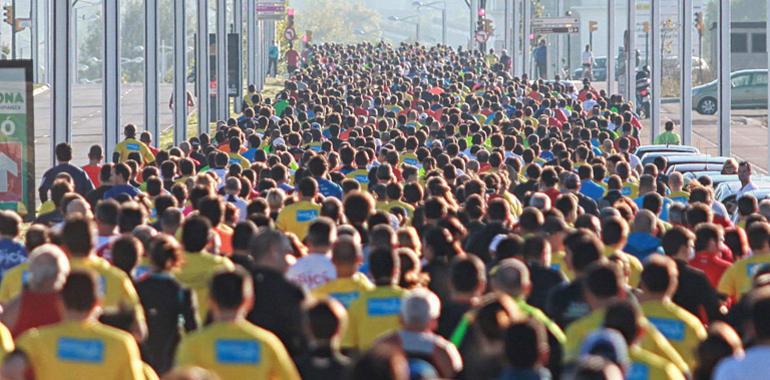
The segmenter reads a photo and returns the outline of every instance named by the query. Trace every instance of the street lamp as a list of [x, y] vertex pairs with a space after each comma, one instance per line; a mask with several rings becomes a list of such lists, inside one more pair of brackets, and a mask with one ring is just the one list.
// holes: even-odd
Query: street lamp
[[[406, 17], [392, 16], [388, 18], [390, 21], [396, 22], [409, 23], [414, 24], [416, 28], [415, 35], [415, 41], [419, 43], [420, 37], [420, 24], [418, 19], [419, 14], [407, 16]], [[411, 20], [418, 20], [416, 21], [409, 21]]]
[[[442, 44], [445, 45], [447, 44], [447, 13], [446, 0], [440, 0], [427, 3], [423, 1], [413, 1], [412, 5], [418, 8], [429, 8], [437, 10], [441, 10], [442, 14]], [[438, 4], [442, 4], [442, 7], [435, 6]]]

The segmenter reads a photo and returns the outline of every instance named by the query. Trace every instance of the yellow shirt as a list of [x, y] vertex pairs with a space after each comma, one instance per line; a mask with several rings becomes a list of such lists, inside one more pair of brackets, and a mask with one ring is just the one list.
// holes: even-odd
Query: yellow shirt
[[[580, 347], [585, 339], [593, 332], [600, 328], [603, 324], [605, 313], [605, 309], [598, 309], [567, 326], [565, 333], [567, 340], [565, 347], [564, 362], [567, 363], [574, 360], [578, 357]], [[645, 332], [639, 343], [640, 347], [664, 358], [672, 362], [680, 369], [684, 372], [689, 372], [689, 367], [676, 350], [657, 329], [657, 328], [646, 319], [642, 321]]]
[[416, 154], [407, 152], [407, 153], [402, 154], [399, 158], [400, 159], [400, 163], [405, 163], [407, 164], [418, 168], [421, 167], [418, 158]]
[[312, 295], [317, 298], [330, 297], [335, 299], [345, 306], [345, 308], [349, 308], [351, 304], [354, 300], [358, 299], [361, 293], [373, 290], [376, 287], [369, 281], [367, 277], [360, 273], [356, 273], [352, 277], [344, 278], [338, 278], [328, 282], [312, 291]]
[[244, 321], [234, 322], [215, 322], [201, 330], [183, 338], [176, 353], [176, 365], [181, 367], [186, 366], [198, 366], [216, 373], [221, 379], [280, 379], [285, 380], [300, 379], [298, 371], [280, 340], [274, 335], [268, 331]]
[[398, 286], [379, 286], [372, 290], [361, 293], [357, 299], [353, 301], [348, 309], [349, 319], [349, 324], [347, 332], [342, 344], [343, 347], [358, 349], [362, 351], [368, 349], [378, 337], [399, 328], [400, 324], [399, 320], [400, 316], [401, 299], [406, 291]]
[[304, 240], [309, 226], [320, 214], [321, 206], [313, 202], [303, 200], [286, 206], [279, 212], [276, 222], [278, 228], [285, 232], [290, 232], [296, 234], [300, 240]]
[[5, 272], [3, 276], [2, 281], [0, 284], [0, 303], [5, 304], [20, 294], [29, 277], [29, 262], [25, 261]]
[[205, 252], [191, 253], [185, 251], [185, 257], [182, 266], [174, 274], [181, 285], [191, 290], [197, 303], [197, 316], [200, 322], [205, 321], [209, 308], [209, 283], [215, 274], [221, 271], [231, 271], [235, 269], [234, 265], [227, 257], [213, 255]]
[[233, 165], [234, 164], [238, 164], [244, 169], [250, 168], [251, 164], [250, 161], [238, 153], [232, 153], [232, 152], [228, 154], [229, 158], [229, 164]]
[[564, 251], [553, 251], [551, 257], [551, 263], [550, 267], [555, 270], [559, 271], [570, 281], [572, 281], [574, 277], [574, 273], [570, 270], [566, 264], [565, 258], [566, 254]]
[[721, 293], [725, 294], [738, 301], [741, 296], [752, 288], [752, 278], [758, 269], [764, 265], [770, 264], [770, 254], [760, 254], [743, 258], [738, 260], [724, 272], [718, 284], [717, 290]]
[[347, 174], [345, 178], [353, 179], [359, 183], [362, 191], [368, 191], [368, 187], [369, 181], [368, 175], [369, 171], [365, 169], [357, 169]]
[[93, 256], [87, 258], [70, 258], [70, 266], [74, 269], [88, 270], [94, 272], [97, 276], [97, 289], [102, 299], [102, 308], [107, 312], [114, 312], [119, 310], [121, 306], [128, 306], [134, 310], [137, 321], [145, 321], [143, 309], [138, 296], [131, 280], [124, 272], [117, 268], [110, 265], [106, 260]]
[[15, 348], [13, 337], [7, 327], [0, 322], [0, 362], [2, 362], [6, 354], [12, 352]]
[[633, 182], [625, 182], [621, 188], [621, 191], [620, 189], [622, 195], [629, 198], [634, 199], [638, 197], [638, 184], [637, 184]]
[[643, 265], [640, 260], [636, 257], [621, 250], [615, 250], [610, 247], [605, 247], [604, 253], [606, 257], [616, 254], [623, 257], [628, 260], [629, 266], [629, 284], [633, 287], [637, 287], [639, 283], [642, 271], [643, 271]]
[[387, 206], [387, 210], [388, 212], [392, 209], [398, 207], [403, 208], [407, 213], [407, 217], [411, 220], [413, 216], [414, 212], [414, 207], [411, 205], [405, 202], [399, 200], [396, 200], [388, 202]]
[[120, 154], [119, 162], [124, 162], [128, 160], [129, 153], [138, 152], [144, 161], [144, 163], [148, 163], [153, 162], [155, 158], [151, 150], [142, 142], [133, 138], [127, 138], [116, 145], [114, 152]]
[[644, 315], [665, 337], [683, 358], [690, 368], [694, 368], [697, 361], [695, 354], [697, 347], [706, 337], [707, 333], [703, 325], [697, 317], [670, 301], [665, 302], [656, 300], [651, 300], [642, 303], [640, 305]]
[[94, 321], [83, 322], [71, 321], [64, 321], [56, 324], [28, 331], [17, 340], [18, 348], [27, 354], [37, 379], [71, 379], [75, 380], [88, 379], [132, 379], [137, 380], [144, 379], [143, 366], [136, 342], [130, 334]]
[[631, 365], [628, 371], [626, 378], [630, 380], [684, 380], [685, 378], [681, 371], [675, 365], [660, 357], [635, 345], [629, 348], [629, 358], [631, 361]]

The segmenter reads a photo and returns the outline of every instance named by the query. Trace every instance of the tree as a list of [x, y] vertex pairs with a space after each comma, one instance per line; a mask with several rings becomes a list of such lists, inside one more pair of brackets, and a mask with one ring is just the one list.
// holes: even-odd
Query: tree
[[299, 35], [308, 30], [313, 31], [313, 42], [319, 42], [354, 43], [364, 41], [377, 41], [382, 38], [382, 31], [380, 25], [380, 14], [365, 6], [361, 0], [316, 0], [307, 2], [297, 9], [295, 24]]

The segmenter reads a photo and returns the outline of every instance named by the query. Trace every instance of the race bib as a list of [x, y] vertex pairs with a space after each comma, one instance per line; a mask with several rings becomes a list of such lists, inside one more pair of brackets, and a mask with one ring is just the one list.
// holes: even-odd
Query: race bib
[[317, 218], [319, 214], [320, 213], [316, 210], [310, 209], [312, 210], [298, 210], [296, 213], [296, 221], [299, 222], [309, 222]]
[[680, 341], [684, 340], [685, 334], [685, 327], [683, 322], [677, 320], [662, 318], [649, 318], [650, 322], [664, 335], [667, 339], [675, 341]]
[[643, 364], [635, 363], [631, 366], [627, 376], [627, 380], [649, 380], [649, 367]]
[[130, 151], [139, 151], [140, 149], [140, 145], [135, 143], [127, 143], [126, 145], [126, 149]]
[[359, 297], [359, 292], [353, 291], [355, 292], [343, 292], [331, 293], [330, 296], [340, 302], [346, 309], [349, 308], [350, 304]]
[[67, 337], [60, 337], [57, 343], [57, 358], [63, 361], [74, 362], [97, 363], [102, 363], [104, 359], [104, 342], [96, 339], [83, 339]]
[[400, 312], [401, 300], [399, 297], [390, 297], [392, 298], [387, 298], [369, 299], [367, 302], [367, 312], [369, 316], [373, 316], [377, 317], [397, 315]]
[[217, 363], [227, 364], [242, 365], [246, 364], [251, 365], [255, 365], [259, 363], [261, 358], [261, 350], [260, 343], [252, 340], [221, 339], [215, 341], [215, 355]]
[[368, 184], [369, 182], [369, 180], [368, 175], [363, 175], [356, 175], [355, 178], [357, 182], [364, 184]]

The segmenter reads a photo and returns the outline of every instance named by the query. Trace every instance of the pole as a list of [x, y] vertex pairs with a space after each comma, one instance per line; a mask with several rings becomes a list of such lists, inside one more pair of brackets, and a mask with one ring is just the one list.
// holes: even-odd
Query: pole
[[229, 104], [228, 93], [227, 70], [228, 59], [227, 54], [226, 8], [227, 0], [217, 0], [216, 35], [216, 48], [217, 54], [216, 77], [217, 89], [216, 87], [217, 101], [217, 119], [222, 120], [227, 120], [229, 116]]
[[36, 84], [40, 82], [40, 78], [39, 73], [40, 73], [39, 50], [39, 21], [38, 0], [31, 0], [30, 17], [32, 25], [31, 28], [31, 57], [33, 64], [33, 80]]
[[661, 35], [660, 31], [661, 19], [661, 0], [652, 0], [652, 8], [651, 23], [652, 35], [651, 50], [649, 54], [652, 58], [652, 75], [651, 92], [652, 96], [651, 113], [651, 144], [659, 133], [660, 125], [660, 113], [662, 86], [661, 47]]
[[418, 18], [418, 21], [415, 23], [416, 27], [416, 42], [419, 43], [420, 39], [420, 23]]
[[158, 66], [158, 3], [154, 1], [145, 1], [145, 19], [146, 25], [145, 36], [144, 65], [145, 83], [144, 87], [145, 103], [145, 127], [150, 133], [156, 144], [160, 144], [159, 111], [159, 89]]
[[12, 0], [12, 5], [14, 13], [14, 17], [11, 21], [12, 21], [11, 30], [11, 56], [13, 60], [15, 60], [17, 55], [16, 50], [17, 50], [16, 46], [17, 42], [16, 37], [17, 32], [16, 29], [16, 0]]
[[444, 0], [444, 2], [442, 10], [442, 44], [446, 46], [448, 41], [447, 40], [447, 9], [446, 0]]
[[514, 76], [521, 71], [520, 60], [519, 48], [521, 40], [521, 25], [520, 18], [521, 14], [520, 9], [520, 4], [519, 0], [512, 0], [512, 14], [513, 26], [511, 59], [511, 71]]
[[531, 27], [530, 19], [531, 13], [531, 2], [528, 0], [524, 0], [523, 3], [523, 37], [522, 55], [523, 63], [523, 67], [524, 73], [529, 76], [530, 72], [530, 63], [529, 59], [530, 53], [530, 48], [531, 44], [529, 40]]
[[635, 72], [636, 74], [636, 0], [628, 0], [628, 17], [627, 21], [628, 39], [626, 56], [627, 60], [626, 67], [626, 99], [633, 100], [636, 93]]
[[74, 45], [74, 40], [70, 38], [72, 5], [70, 1], [54, 1], [52, 6], [53, 16], [53, 51], [51, 64], [52, 72], [53, 92], [51, 98], [51, 106], [53, 113], [53, 120], [51, 143], [51, 153], [50, 160], [51, 164], [55, 165], [55, 146], [59, 143], [71, 141], [71, 124], [70, 126], [72, 67], [71, 57], [69, 53]]
[[719, 153], [723, 156], [730, 156], [731, 152], [731, 62], [730, 58], [731, 52], [731, 29], [730, 2], [719, 2], [719, 26], [718, 30], [719, 54], [719, 76], [718, 85], [719, 101], [718, 105], [719, 111]]
[[256, 0], [247, 0], [247, 8], [246, 12], [247, 18], [247, 58], [248, 66], [247, 70], [248, 76], [248, 85], [256, 85], [257, 79], [257, 67], [255, 59], [257, 53], [256, 51], [257, 41], [256, 22]]
[[174, 18], [174, 55], [173, 59], [174, 65], [174, 89], [173, 93], [174, 131], [174, 142], [176, 146], [187, 139], [187, 115], [186, 66], [186, 41], [185, 0], [174, 0]]
[[103, 144], [106, 157], [111, 157], [118, 139], [120, 104], [120, 66], [119, 21], [119, 0], [103, 1], [104, 55], [103, 104]]
[[680, 55], [682, 60], [681, 85], [681, 94], [682, 98], [681, 111], [682, 143], [689, 146], [692, 142], [692, 61], [691, 57], [692, 53], [693, 21], [693, 5], [692, 0], [682, 0], [682, 7], [683, 17], [682, 26], [683, 30], [682, 51]]
[[615, 46], [615, 16], [616, 12], [615, 5], [615, 0], [608, 0], [608, 28], [607, 51], [607, 62], [606, 66], [607, 80], [607, 94], [612, 96], [613, 92], [615, 71], [615, 64], [616, 62], [614, 50]]
[[469, 50], [473, 51], [476, 47], [475, 41], [476, 25], [478, 18], [478, 0], [470, 0], [470, 12], [469, 33], [470, 37], [469, 44]]
[[238, 63], [237, 67], [240, 72], [236, 73], [236, 77], [238, 81], [236, 89], [236, 93], [233, 102], [235, 113], [239, 113], [242, 111], [243, 85], [242, 71], [243, 65], [243, 4], [242, 0], [234, 0], [234, 18], [235, 28], [234, 32], [237, 36], [238, 46], [238, 53], [237, 57]]
[[198, 133], [209, 132], [210, 112], [210, 73], [209, 62], [210, 58], [209, 45], [209, 30], [208, 26], [209, 8], [209, 0], [198, 0], [197, 5], [197, 36], [196, 79], [198, 102]]
[[[766, 36], [770, 36], [770, 6], [765, 8], [767, 8]], [[768, 125], [770, 126], [770, 81], [768, 81]], [[768, 55], [768, 67], [770, 67], [770, 38], [766, 38], [766, 51]], [[770, 132], [768, 134], [768, 166], [770, 169]], [[770, 131], [770, 127], [767, 129]]]

